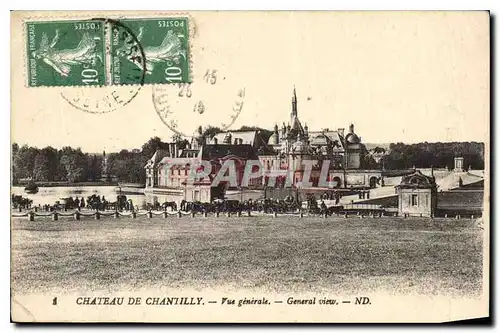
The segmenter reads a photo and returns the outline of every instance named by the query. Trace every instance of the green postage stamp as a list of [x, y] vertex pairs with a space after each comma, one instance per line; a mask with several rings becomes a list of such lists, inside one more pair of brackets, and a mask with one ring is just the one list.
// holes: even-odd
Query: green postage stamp
[[28, 86], [88, 86], [185, 83], [190, 82], [189, 35], [188, 18], [182, 17], [167, 18], [127, 19], [121, 20], [103, 19], [39, 22], [26, 22]]
[[83, 86], [88, 85], [97, 86], [105, 84], [105, 45], [104, 22], [96, 21], [59, 21], [55, 22], [28, 22], [27, 24], [28, 85], [32, 87], [39, 86]]
[[[113, 84], [127, 84], [134, 83], [138, 74], [145, 72], [144, 83], [184, 83], [189, 81], [189, 61], [188, 57], [189, 35], [188, 22], [187, 18], [170, 18], [166, 19], [129, 19], [119, 21], [129, 29], [132, 35], [121, 38], [119, 26], [114, 26], [111, 45], [112, 60], [111, 65], [112, 80]], [[137, 41], [139, 45], [133, 45]]]

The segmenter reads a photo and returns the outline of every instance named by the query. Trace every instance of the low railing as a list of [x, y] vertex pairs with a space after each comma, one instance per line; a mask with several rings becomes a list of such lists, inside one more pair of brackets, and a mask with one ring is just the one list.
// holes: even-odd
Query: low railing
[[[134, 211], [94, 211], [84, 212], [77, 210], [70, 212], [55, 211], [42, 213], [31, 210], [21, 213], [12, 213], [12, 218], [20, 218], [27, 217], [29, 221], [35, 221], [36, 217], [49, 218], [53, 221], [58, 221], [60, 217], [73, 217], [74, 220], [79, 220], [83, 217], [92, 217], [98, 221], [102, 217], [112, 217], [116, 219], [123, 217], [129, 217], [133, 219], [143, 216], [150, 218], [160, 216], [166, 219], [174, 216], [180, 218], [186, 216], [197, 217], [201, 216], [206, 217], [212, 216], [217, 217], [256, 217], [260, 216], [285, 217], [296, 217], [300, 218], [309, 217], [320, 217], [327, 218], [332, 216], [336, 217], [351, 218], [364, 218], [368, 217], [372, 218], [395, 217], [409, 218], [417, 215], [404, 214], [399, 216], [397, 210], [391, 209], [392, 210], [384, 209], [378, 211], [373, 209], [368, 212], [360, 209], [348, 211], [344, 209], [343, 211], [326, 214], [325, 213], [317, 214], [308, 213], [303, 211], [289, 212], [270, 212], [248, 210], [232, 212], [215, 212], [183, 211], [179, 210], [175, 211], [156, 211], [152, 210]], [[444, 219], [450, 218], [455, 219], [468, 218], [473, 219], [479, 216], [471, 215], [468, 216], [460, 215], [451, 216], [445, 213]], [[379, 205], [370, 205], [374, 207]], [[434, 219], [434, 216], [428, 218]]]
[[382, 205], [378, 204], [365, 204], [361, 203], [357, 204], [355, 203], [351, 203], [353, 204], [343, 204], [343, 209], [346, 210], [380, 210], [382, 209]]
[[17, 218], [27, 217], [29, 221], [34, 221], [36, 217], [50, 217], [54, 221], [59, 220], [59, 217], [72, 217], [76, 220], [80, 220], [81, 217], [92, 217], [97, 220], [103, 217], [115, 217], [113, 218], [128, 217], [135, 218], [145, 216], [148, 218], [152, 218], [155, 216], [161, 216], [164, 218], [171, 216], [181, 217], [186, 216], [193, 216], [191, 217], [201, 216], [205, 217], [212, 216], [218, 217], [223, 216], [229, 217], [234, 216], [240, 217], [245, 216], [249, 217], [254, 216], [272, 216], [276, 217], [281, 216], [291, 216], [302, 217], [311, 215], [303, 212], [276, 213], [278, 212], [268, 213], [248, 210], [244, 211], [228, 212], [213, 212], [185, 211], [180, 210], [174, 211], [157, 211], [153, 210], [124, 212], [120, 211], [101, 211], [83, 212], [79, 210], [76, 210], [72, 212], [63, 212], [57, 211], [42, 213], [32, 210], [22, 213], [14, 213], [10, 216]]

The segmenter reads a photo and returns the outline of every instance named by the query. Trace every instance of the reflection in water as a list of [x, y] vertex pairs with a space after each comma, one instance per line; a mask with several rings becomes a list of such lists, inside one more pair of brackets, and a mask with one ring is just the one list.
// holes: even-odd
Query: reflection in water
[[[105, 197], [108, 201], [112, 202], [116, 201], [117, 192], [115, 192], [116, 186], [82, 186], [78, 187], [39, 187], [39, 192], [35, 194], [28, 194], [24, 192], [24, 187], [11, 187], [11, 193], [17, 195], [21, 195], [30, 199], [33, 200], [33, 205], [38, 205], [53, 204], [57, 201], [69, 197], [84, 197], [86, 202], [88, 197], [94, 194]], [[127, 194], [127, 199], [132, 199], [134, 205], [141, 206], [146, 203], [153, 203], [156, 201], [162, 203], [166, 201], [175, 201], [179, 206], [182, 197], [178, 196], [156, 195], [148, 194], [144, 195], [138, 194]]]

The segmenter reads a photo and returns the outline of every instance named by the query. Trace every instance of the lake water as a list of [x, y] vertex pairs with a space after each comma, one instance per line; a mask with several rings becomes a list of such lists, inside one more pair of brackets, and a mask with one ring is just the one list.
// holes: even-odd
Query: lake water
[[[80, 200], [83, 196], [86, 201], [88, 197], [94, 194], [105, 197], [108, 201], [112, 202], [116, 201], [117, 192], [115, 190], [117, 186], [96, 186], [52, 187], [39, 187], [39, 192], [35, 194], [28, 194], [24, 192], [24, 187], [16, 186], [12, 188], [12, 193], [16, 195], [21, 195], [32, 200], [34, 205], [54, 204], [57, 201], [61, 201], [62, 198], [73, 197], [73, 198], [78, 197]], [[182, 198], [173, 196], [146, 194], [127, 194], [127, 199], [132, 199], [134, 205], [138, 205], [140, 207], [146, 203], [152, 203], [156, 200], [161, 203], [168, 201], [176, 201], [178, 204]]]

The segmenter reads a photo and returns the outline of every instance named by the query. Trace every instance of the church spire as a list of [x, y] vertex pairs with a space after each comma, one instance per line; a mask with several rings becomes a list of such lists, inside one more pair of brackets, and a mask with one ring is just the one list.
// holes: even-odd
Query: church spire
[[297, 102], [296, 89], [294, 85], [292, 100], [292, 117], [295, 116], [296, 118], [297, 114]]

